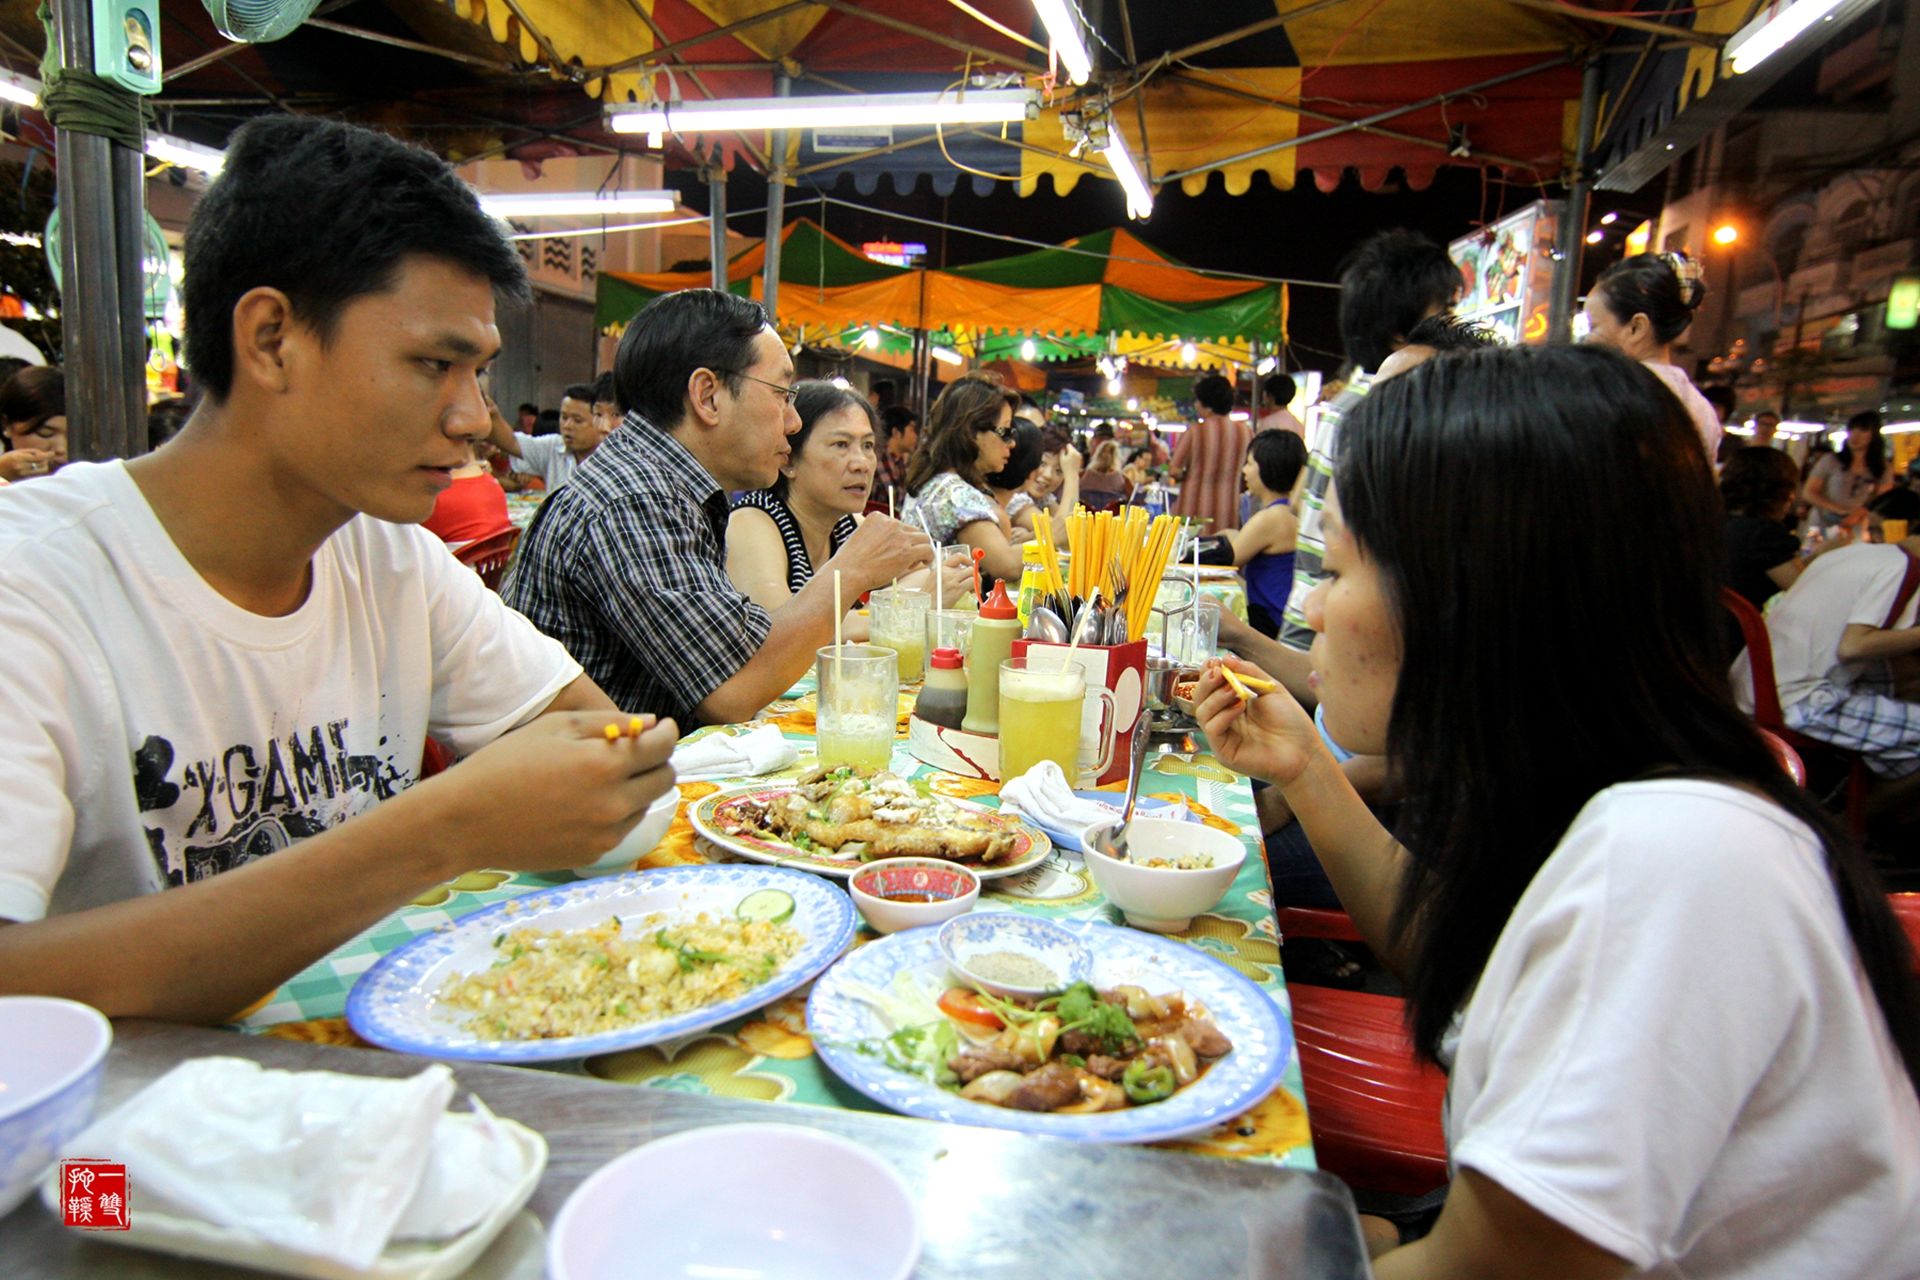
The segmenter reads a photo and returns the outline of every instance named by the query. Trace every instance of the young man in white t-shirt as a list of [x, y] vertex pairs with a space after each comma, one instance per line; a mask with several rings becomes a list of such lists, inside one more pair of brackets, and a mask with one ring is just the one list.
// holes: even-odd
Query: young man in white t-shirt
[[[495, 297], [525, 298], [525, 275], [513, 250], [445, 163], [376, 133], [306, 117], [271, 117], [245, 125], [189, 227], [186, 250], [187, 355], [205, 398], [182, 434], [154, 454], [125, 463], [79, 464], [0, 499], [0, 991], [76, 997], [113, 1015], [220, 1021], [425, 890], [469, 869], [576, 867], [610, 848], [671, 785], [671, 721], [611, 744], [602, 734], [615, 707], [561, 648], [508, 608], [420, 528], [469, 443], [489, 430], [478, 377], [499, 349]], [[472, 758], [416, 787], [429, 733]]]
[[[1920, 651], [1920, 590], [1911, 594], [1891, 619], [1913, 557], [1920, 556], [1920, 534], [1896, 545], [1853, 544], [1817, 557], [1768, 610], [1767, 623], [1779, 700], [1788, 726], [1810, 737], [1859, 752], [1876, 775], [1893, 780], [1920, 773], [1920, 704], [1896, 698], [1887, 659]], [[1748, 656], [1743, 650], [1730, 672], [1736, 698], [1745, 710], [1753, 710], [1753, 691]]]

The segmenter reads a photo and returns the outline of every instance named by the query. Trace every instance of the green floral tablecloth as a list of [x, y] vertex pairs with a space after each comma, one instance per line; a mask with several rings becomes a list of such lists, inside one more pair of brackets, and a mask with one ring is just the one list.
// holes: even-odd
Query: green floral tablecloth
[[[815, 1055], [804, 1020], [806, 988], [747, 1017], [676, 1042], [561, 1064], [558, 1068], [640, 1086], [874, 1111], [875, 1105], [840, 1082]], [[1253, 979], [1286, 1011], [1288, 1007], [1272, 901], [1249, 784], [1202, 751], [1149, 757], [1142, 795], [1185, 801], [1204, 823], [1240, 834], [1250, 853], [1224, 900], [1178, 936]], [[244, 1028], [293, 1039], [358, 1044], [343, 1020], [345, 1001], [353, 982], [385, 953], [490, 903], [574, 880], [573, 876], [482, 871], [470, 873], [429, 893], [350, 941], [279, 988], [240, 1022]], [[1314, 1163], [1296, 1054], [1279, 1088], [1261, 1106], [1199, 1138], [1163, 1146], [1311, 1169]], [[1048, 916], [1122, 923], [1120, 915], [1096, 890], [1078, 854], [1055, 849], [1047, 861], [1025, 874], [987, 882], [981, 899]], [[683, 783], [681, 814], [658, 846], [635, 865], [640, 869], [735, 859], [697, 837], [686, 814], [695, 801], [733, 784]], [[813, 766], [814, 698], [804, 686], [767, 709], [761, 720], [777, 724], [803, 752], [788, 776]], [[935, 793], [997, 805], [996, 784], [940, 773], [909, 756], [903, 742], [895, 746], [894, 770], [925, 782]], [[875, 936], [863, 924], [856, 946]], [[910, 692], [900, 699], [903, 718], [911, 706]]]

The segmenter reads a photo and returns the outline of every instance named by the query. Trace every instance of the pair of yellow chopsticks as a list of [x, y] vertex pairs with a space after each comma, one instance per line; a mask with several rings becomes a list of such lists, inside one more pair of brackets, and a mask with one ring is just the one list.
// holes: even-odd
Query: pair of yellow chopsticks
[[1218, 667], [1227, 684], [1243, 702], [1250, 702], [1261, 694], [1274, 691], [1277, 686], [1273, 681], [1246, 673], [1237, 672], [1222, 662]]
[[642, 717], [634, 716], [628, 722], [624, 728], [617, 722], [609, 722], [602, 732], [609, 743], [618, 742], [622, 737], [637, 738], [648, 728], [646, 722]]

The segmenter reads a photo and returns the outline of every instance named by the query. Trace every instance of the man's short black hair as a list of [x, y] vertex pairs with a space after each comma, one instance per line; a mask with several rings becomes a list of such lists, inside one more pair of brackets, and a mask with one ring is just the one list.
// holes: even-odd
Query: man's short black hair
[[597, 376], [592, 386], [591, 399], [594, 404], [617, 402], [614, 379], [610, 370]]
[[679, 425], [685, 405], [688, 381], [694, 371], [704, 367], [722, 376], [731, 392], [740, 392], [740, 375], [754, 363], [753, 342], [769, 324], [761, 304], [711, 289], [685, 289], [654, 299], [630, 321], [618, 345], [613, 371], [619, 403], [662, 431]]
[[1235, 391], [1232, 383], [1217, 373], [1200, 378], [1193, 386], [1193, 393], [1196, 399], [1203, 407], [1216, 414], [1224, 416], [1232, 411], [1235, 401]]
[[1700, 389], [1703, 398], [1715, 408], [1723, 422], [1729, 419], [1735, 411], [1736, 403], [1736, 395], [1732, 388], [1722, 385], [1713, 385]]
[[896, 404], [888, 406], [880, 411], [880, 420], [883, 431], [883, 438], [889, 439], [899, 432], [915, 426], [918, 422], [918, 417], [909, 406]]
[[1357, 247], [1341, 266], [1339, 320], [1346, 358], [1371, 374], [1429, 312], [1449, 307], [1462, 286], [1461, 274], [1444, 249], [1423, 234], [1398, 228], [1376, 234]]
[[1276, 373], [1268, 376], [1263, 384], [1263, 393], [1266, 403], [1275, 408], [1284, 408], [1290, 404], [1297, 392], [1295, 380], [1289, 375], [1284, 373]]
[[521, 414], [532, 413], [537, 416], [539, 412], [538, 406], [530, 402], [523, 402], [518, 407], [517, 413]]
[[439, 157], [368, 129], [308, 116], [275, 115], [255, 118], [237, 130], [227, 148], [225, 166], [190, 218], [185, 245], [185, 357], [193, 376], [217, 402], [230, 394], [234, 372], [233, 311], [242, 296], [256, 287], [275, 287], [287, 296], [298, 319], [328, 341], [341, 310], [355, 298], [385, 291], [405, 259], [419, 255], [459, 265], [488, 280], [502, 300], [523, 301], [530, 297], [524, 266], [499, 224], [482, 212], [472, 190]]
[[877, 408], [884, 409], [897, 403], [897, 388], [893, 379], [883, 377], [873, 380], [870, 389]]
[[570, 399], [590, 405], [595, 402], [595, 385], [586, 383], [570, 384], [562, 391], [562, 400]]
[[1506, 345], [1495, 330], [1475, 322], [1442, 312], [1424, 318], [1405, 333], [1407, 346], [1428, 346], [1438, 354], [1450, 354]]

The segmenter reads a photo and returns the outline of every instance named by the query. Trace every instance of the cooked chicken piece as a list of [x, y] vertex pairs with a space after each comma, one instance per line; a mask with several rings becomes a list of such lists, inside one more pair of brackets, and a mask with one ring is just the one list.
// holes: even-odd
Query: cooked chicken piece
[[[1119, 1081], [1130, 1064], [1130, 1059], [1099, 1054], [1094, 1054], [1086, 1058], [1086, 1071], [1109, 1081]], [[1065, 1036], [1062, 1041], [1064, 1045]]]
[[1187, 1018], [1178, 1029], [1179, 1034], [1192, 1048], [1200, 1058], [1220, 1058], [1232, 1050], [1231, 1041], [1211, 1023], [1195, 1018]]

